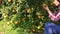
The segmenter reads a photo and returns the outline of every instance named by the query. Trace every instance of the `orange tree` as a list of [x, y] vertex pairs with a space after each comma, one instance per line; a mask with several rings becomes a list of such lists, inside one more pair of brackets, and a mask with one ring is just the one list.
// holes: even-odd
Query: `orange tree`
[[[0, 25], [1, 27], [0, 27], [1, 29], [0, 30], [6, 33], [6, 34], [9, 34], [10, 33], [11, 34], [10, 32], [14, 32], [14, 31], [16, 32], [17, 31], [20, 33], [20, 32], [23, 32], [23, 31], [25, 32], [26, 30], [27, 32], [33, 32], [34, 33], [34, 32], [40, 32], [44, 30], [44, 23], [48, 21], [52, 21], [50, 19], [48, 19], [48, 17], [47, 17], [48, 15], [47, 15], [46, 11], [42, 8], [42, 6], [48, 6], [53, 11], [55, 10], [54, 8], [56, 7], [53, 6], [53, 0], [0, 0], [0, 22], [1, 22], [1, 25]], [[12, 34], [15, 34], [15, 33], [12, 33]], [[4, 23], [4, 22], [6, 22]], [[9, 33], [8, 32], [9, 32]], [[21, 33], [22, 34], [22, 33]]]

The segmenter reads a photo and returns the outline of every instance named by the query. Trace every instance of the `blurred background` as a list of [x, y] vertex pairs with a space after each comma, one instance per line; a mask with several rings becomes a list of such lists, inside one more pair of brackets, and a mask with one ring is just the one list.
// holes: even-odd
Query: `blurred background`
[[[46, 11], [41, 7], [43, 6], [47, 6], [51, 9], [50, 10], [54, 11], [55, 9], [55, 7], [53, 5], [53, 0], [0, 0], [0, 32], [2, 32], [2, 34], [39, 34], [43, 34], [44, 30], [44, 23], [48, 21], [52, 21], [48, 18], [48, 15]], [[41, 32], [42, 32], [43, 33], [41, 33]]]

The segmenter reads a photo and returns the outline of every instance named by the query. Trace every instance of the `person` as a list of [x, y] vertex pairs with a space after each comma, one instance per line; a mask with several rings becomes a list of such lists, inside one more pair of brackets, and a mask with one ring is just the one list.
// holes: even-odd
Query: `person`
[[[59, 25], [60, 17], [60, 0], [54, 0], [53, 3], [57, 8], [57, 11], [53, 13], [52, 12], [48, 7], [49, 6], [43, 6], [44, 9], [48, 12], [49, 16], [48, 17], [53, 21], [51, 22], [46, 22], [44, 28], [44, 34], [60, 34], [60, 23]], [[56, 12], [57, 12], [57, 13], [56, 14]], [[57, 22], [58, 22], [58, 23], [57, 24]], [[56, 24], [55, 25], [55, 23], [56, 23]]]

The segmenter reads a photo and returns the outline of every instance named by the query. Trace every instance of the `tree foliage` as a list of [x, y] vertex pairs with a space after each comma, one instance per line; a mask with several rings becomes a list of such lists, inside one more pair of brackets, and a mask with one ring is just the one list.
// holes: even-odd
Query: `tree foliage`
[[[50, 10], [54, 11], [55, 9], [54, 9], [56, 7], [52, 6], [53, 5], [53, 0], [0, 0], [0, 22], [1, 22], [1, 25], [0, 25], [1, 27], [0, 27], [1, 29], [0, 30], [5, 32], [5, 34], [11, 34], [11, 33], [14, 34], [14, 33], [11, 32], [17, 32], [18, 31], [19, 32], [22, 32], [18, 34], [22, 34], [24, 30], [24, 34], [25, 32], [33, 32], [34, 33], [34, 32], [40, 32], [44, 30], [44, 23], [48, 21], [52, 21], [50, 19], [49, 20], [47, 16], [48, 16], [47, 12], [42, 7], [44, 4], [47, 5], [50, 8]], [[25, 33], [28, 34], [28, 33]], [[4, 25], [2, 26], [2, 25]], [[10, 33], [9, 32], [10, 32]]]

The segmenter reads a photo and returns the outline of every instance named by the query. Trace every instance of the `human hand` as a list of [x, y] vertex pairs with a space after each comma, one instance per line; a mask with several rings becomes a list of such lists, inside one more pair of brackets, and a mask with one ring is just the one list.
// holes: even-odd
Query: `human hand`
[[45, 4], [42, 5], [42, 6], [45, 10], [49, 10], [48, 6]]

